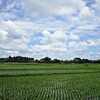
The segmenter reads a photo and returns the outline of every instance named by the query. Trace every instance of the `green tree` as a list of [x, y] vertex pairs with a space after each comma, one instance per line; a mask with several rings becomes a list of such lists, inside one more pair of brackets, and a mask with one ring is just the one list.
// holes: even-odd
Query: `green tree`
[[61, 61], [57, 59], [52, 60], [53, 63], [61, 63]]
[[40, 59], [40, 62], [43, 63], [50, 63], [51, 62], [51, 58], [47, 57]]
[[74, 58], [73, 61], [75, 63], [81, 63], [81, 58]]

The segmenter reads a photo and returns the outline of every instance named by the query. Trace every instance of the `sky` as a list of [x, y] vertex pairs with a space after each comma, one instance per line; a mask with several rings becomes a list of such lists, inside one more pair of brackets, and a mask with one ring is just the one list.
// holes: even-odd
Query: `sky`
[[77, 57], [88, 59], [100, 59], [100, 0], [0, 0], [0, 57], [17, 56], [32, 57], [36, 59], [40, 59], [44, 57], [49, 57], [53, 59], [58, 58], [56, 59], [68, 60], [73, 59]]

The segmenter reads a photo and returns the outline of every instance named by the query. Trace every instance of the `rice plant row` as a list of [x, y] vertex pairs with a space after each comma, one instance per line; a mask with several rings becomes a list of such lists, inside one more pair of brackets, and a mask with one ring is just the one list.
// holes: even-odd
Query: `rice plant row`
[[3, 100], [100, 100], [100, 78], [98, 78], [99, 73], [95, 74], [95, 73], [93, 74], [85, 74], [77, 75], [79, 74], [72, 75], [74, 74], [68, 75], [49, 75], [35, 76], [17, 77], [2, 77], [0, 80], [0, 99]]

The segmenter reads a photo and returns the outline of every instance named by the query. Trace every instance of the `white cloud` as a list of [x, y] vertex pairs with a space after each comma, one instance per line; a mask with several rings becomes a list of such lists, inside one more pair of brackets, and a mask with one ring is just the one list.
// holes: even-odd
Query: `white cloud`
[[96, 2], [97, 3], [93, 6], [98, 10], [96, 11], [100, 11], [100, 0], [95, 0]]
[[0, 51], [3, 51], [5, 55], [9, 54], [10, 56], [10, 53], [14, 55], [15, 51], [17, 55], [18, 53], [16, 52], [22, 53], [23, 52], [24, 54], [25, 51], [29, 52], [28, 45], [26, 44], [30, 42], [30, 38], [27, 38], [31, 36], [28, 34], [27, 35], [25, 30], [23, 30], [12, 21], [1, 21], [1, 22], [0, 26], [3, 26], [1, 27], [0, 28]]
[[92, 40], [88, 40], [89, 44], [89, 46], [95, 46], [97, 44]]
[[68, 45], [71, 49], [71, 51], [76, 53], [81, 51], [85, 51], [87, 49], [88, 45], [86, 42], [78, 42], [72, 41], [71, 43], [70, 41]]
[[100, 52], [95, 53], [97, 52], [91, 52], [93, 51], [89, 52], [89, 58], [94, 60], [96, 57], [96, 59], [100, 59]]
[[6, 31], [2, 30], [0, 30], [0, 42], [1, 42], [6, 39], [7, 39], [7, 35], [8, 33]]
[[70, 39], [77, 40], [79, 39], [79, 36], [75, 34], [70, 34], [69, 37]]
[[[54, 58], [56, 57], [62, 59], [70, 59], [76, 57], [76, 56], [89, 58], [91, 54], [90, 51], [94, 53], [92, 54], [95, 55], [96, 54], [95, 58], [98, 56], [95, 52], [99, 52], [100, 48], [99, 49], [100, 44], [99, 33], [99, 10], [100, 6], [99, 0], [96, 0], [96, 2], [95, 6], [93, 5], [95, 9], [92, 9], [93, 7], [86, 6], [85, 3], [88, 1], [84, 0], [42, 0], [44, 1], [38, 0], [21, 0], [23, 7], [22, 9], [20, 5], [20, 0], [16, 1], [10, 0], [8, 0], [6, 4], [2, 6], [0, 14], [0, 52], [4, 52], [2, 53], [6, 55], [19, 55], [36, 57], [40, 57], [48, 56]], [[94, 47], [93, 51], [90, 49]], [[14, 19], [13, 20], [15, 21], [8, 21], [10, 20]]]
[[0, 26], [3, 26], [1, 27], [0, 28], [2, 31], [2, 32], [6, 32], [6, 34], [7, 38], [12, 39], [16, 39], [14, 40], [19, 39], [20, 39], [28, 35], [26, 34], [25, 30], [22, 30], [19, 26], [14, 23], [14, 21], [1, 21], [1, 25]]
[[100, 46], [100, 39], [96, 39], [98, 40], [89, 40], [81, 42], [78, 42], [72, 41], [68, 43], [68, 46], [71, 50], [72, 51], [77, 53], [78, 52], [84, 51], [88, 49], [89, 47], [93, 47], [93, 46], [97, 48]]
[[49, 31], [45, 30], [42, 32], [42, 33], [44, 37], [41, 37], [42, 41], [40, 42], [45, 43], [50, 43], [56, 41], [53, 37], [53, 36]]
[[[83, 0], [75, 0], [77, 1], [71, 0], [51, 0], [53, 1], [45, 0], [44, 1], [38, 0], [39, 1], [35, 0], [22, 0], [22, 4], [25, 10], [30, 14], [35, 17], [38, 17], [36, 16], [40, 17], [44, 17], [50, 15], [59, 15], [72, 14], [77, 12], [75, 11], [82, 9], [80, 8], [84, 7], [85, 3]], [[77, 2], [77, 6], [76, 3], [73, 2]]]
[[66, 32], [62, 31], [55, 31], [53, 35], [54, 38], [59, 39], [63, 39], [67, 40], [68, 39], [68, 35], [66, 35]]
[[70, 39], [74, 40], [78, 40], [79, 38], [79, 36], [75, 34], [72, 34], [72, 33], [68, 35], [69, 34], [65, 34], [67, 33], [63, 31], [56, 31], [53, 33], [48, 32], [50, 31], [44, 30], [42, 33], [44, 37], [41, 37], [42, 41], [42, 43], [49, 43], [59, 41], [61, 40], [66, 41]]
[[91, 12], [89, 7], [83, 7], [80, 12], [79, 16], [80, 20], [89, 19], [92, 17], [93, 17], [93, 15], [92, 10]]
[[8, 0], [8, 4], [4, 10], [7, 11], [15, 8], [13, 7], [18, 4], [16, 1], [10, 2]]
[[67, 23], [59, 20], [53, 19], [55, 18], [49, 18], [51, 19], [47, 18], [47, 19], [43, 19], [38, 21], [32, 21], [34, 22], [28, 21], [15, 21], [14, 23], [18, 26], [22, 28], [24, 31], [24, 29], [33, 30], [34, 33], [39, 33], [44, 30], [53, 31], [57, 31], [61, 30], [66, 31], [66, 29], [68, 29], [74, 25], [70, 25], [66, 24]]
[[67, 51], [66, 44], [67, 43], [57, 42], [59, 41], [52, 43], [51, 44], [43, 45], [38, 45], [30, 46], [33, 48], [33, 52], [34, 50], [39, 51], [41, 52], [42, 51], [50, 51], [54, 52], [57, 51], [55, 52], [59, 51], [62, 52]]
[[89, 40], [86, 41], [89, 42], [89, 46], [100, 46], [100, 39], [97, 39], [93, 41], [94, 40], [89, 39]]
[[6, 12], [0, 12], [0, 20], [7, 20], [16, 18], [16, 16], [14, 14]]
[[44, 30], [42, 33], [44, 37], [41, 37], [43, 43], [48, 43], [55, 42], [61, 40], [67, 40], [68, 38], [68, 36], [64, 33], [66, 32], [60, 31], [56, 31], [53, 33], [48, 32], [50, 31]]
[[[84, 25], [88, 23], [90, 23], [91, 20], [93, 21], [91, 23], [94, 23], [95, 21], [96, 16], [95, 15], [94, 10], [91, 9], [87, 6], [85, 6], [83, 7], [79, 10], [79, 12], [76, 16], [72, 16], [70, 17], [70, 21], [74, 23], [72, 24], [76, 24], [77, 26], [77, 23], [80, 27], [80, 25]], [[95, 24], [93, 24], [93, 25], [94, 25]]]
[[76, 27], [79, 29], [96, 29], [97, 25], [85, 25], [83, 26]]

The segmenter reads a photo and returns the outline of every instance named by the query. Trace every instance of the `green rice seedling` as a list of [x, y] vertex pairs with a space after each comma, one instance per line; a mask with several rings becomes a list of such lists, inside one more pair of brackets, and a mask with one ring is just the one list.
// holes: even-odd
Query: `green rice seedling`
[[[71, 64], [66, 65], [66, 64], [44, 64], [45, 65], [39, 64], [8, 64], [10, 65], [6, 64], [7, 65], [1, 64], [3, 65], [0, 65], [0, 88], [0, 99], [3, 100], [100, 100], [100, 66], [99, 64], [92, 66], [94, 65], [89, 64], [89, 66], [88, 66], [77, 64], [69, 65]], [[6, 72], [7, 70], [7, 74]]]

